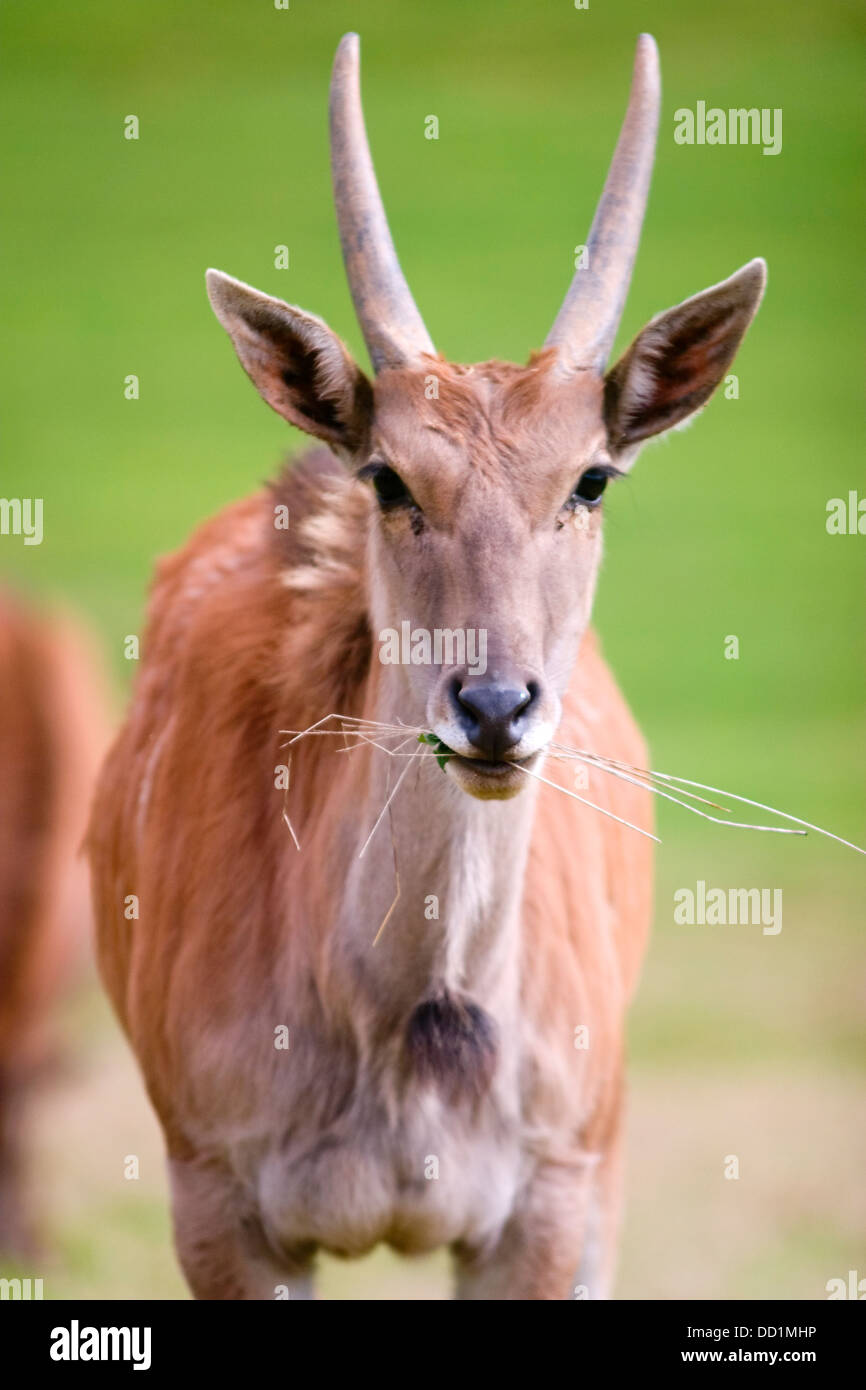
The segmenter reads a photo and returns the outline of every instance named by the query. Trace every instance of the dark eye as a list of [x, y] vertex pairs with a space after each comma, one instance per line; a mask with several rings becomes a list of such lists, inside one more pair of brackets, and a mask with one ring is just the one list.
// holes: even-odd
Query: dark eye
[[581, 504], [591, 507], [596, 505], [600, 500], [610, 478], [617, 475], [616, 471], [608, 467], [589, 468], [581, 477], [569, 499], [571, 505]]
[[408, 489], [396, 471], [388, 465], [373, 465], [361, 471], [360, 476], [371, 480], [379, 504], [384, 509], [402, 506], [413, 507], [417, 505]]

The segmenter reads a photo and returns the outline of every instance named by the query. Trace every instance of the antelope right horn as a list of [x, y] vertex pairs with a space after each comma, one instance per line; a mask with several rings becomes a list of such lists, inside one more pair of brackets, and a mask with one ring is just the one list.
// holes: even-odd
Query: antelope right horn
[[624, 306], [640, 236], [652, 172], [660, 105], [660, 78], [657, 46], [651, 36], [643, 33], [638, 40], [629, 105], [587, 242], [587, 267], [578, 268], [545, 345], [557, 347], [566, 370], [592, 369], [601, 372], [606, 364]]

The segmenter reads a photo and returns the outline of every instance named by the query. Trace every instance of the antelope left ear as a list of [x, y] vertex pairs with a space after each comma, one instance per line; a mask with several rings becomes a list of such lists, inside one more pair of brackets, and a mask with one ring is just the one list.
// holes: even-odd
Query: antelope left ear
[[766, 263], [760, 258], [753, 260], [729, 278], [652, 319], [605, 378], [605, 417], [610, 447], [616, 453], [682, 423], [704, 405], [723, 378], [760, 303], [766, 282]]

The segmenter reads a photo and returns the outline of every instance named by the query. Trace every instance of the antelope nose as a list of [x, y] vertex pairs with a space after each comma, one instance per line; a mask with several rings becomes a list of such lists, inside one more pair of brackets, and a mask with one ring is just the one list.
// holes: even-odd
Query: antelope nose
[[525, 731], [526, 716], [537, 696], [537, 688], [534, 684], [516, 685], [500, 682], [484, 683], [467, 680], [455, 692], [461, 723], [469, 741], [489, 759], [498, 760], [519, 742]]

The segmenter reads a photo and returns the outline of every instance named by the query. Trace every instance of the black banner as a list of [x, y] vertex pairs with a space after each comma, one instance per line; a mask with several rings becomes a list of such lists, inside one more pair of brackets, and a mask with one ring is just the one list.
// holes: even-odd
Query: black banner
[[[227, 1304], [168, 1302], [29, 1302], [6, 1301], [0, 1313], [4, 1351], [25, 1373], [34, 1370], [58, 1379], [98, 1375], [100, 1370], [156, 1375], [183, 1370], [220, 1374], [289, 1363], [288, 1356], [297, 1354], [297, 1338], [324, 1329], [322, 1304]], [[806, 1366], [824, 1377], [859, 1364], [865, 1328], [857, 1309], [832, 1302], [620, 1302], [573, 1306], [544, 1331], [559, 1330], [568, 1338], [577, 1365], [582, 1347], [597, 1373], [599, 1357], [604, 1357], [611, 1375], [627, 1369], [664, 1373], [675, 1367]], [[405, 1350], [405, 1328], [397, 1340]], [[400, 1356], [406, 1374], [405, 1351]]]

